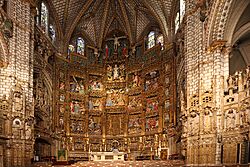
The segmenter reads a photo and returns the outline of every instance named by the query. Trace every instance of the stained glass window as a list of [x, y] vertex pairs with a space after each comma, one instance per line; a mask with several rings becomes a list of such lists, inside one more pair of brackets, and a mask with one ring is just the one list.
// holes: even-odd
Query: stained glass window
[[47, 34], [48, 30], [48, 10], [46, 5], [42, 2], [41, 5], [41, 27]]
[[147, 42], [148, 46], [147, 44], [148, 48], [148, 49], [154, 47], [155, 45], [155, 33], [156, 32], [152, 31], [148, 34], [148, 44]]
[[186, 0], [180, 0], [180, 23], [181, 23], [185, 14], [185, 12]]
[[75, 47], [73, 45], [69, 45], [68, 48], [68, 55], [73, 52], [75, 51]]
[[56, 33], [53, 25], [50, 25], [49, 28], [49, 35], [53, 43], [55, 40]]
[[179, 12], [178, 12], [175, 19], [175, 34], [179, 28], [180, 24], [180, 16]]
[[84, 55], [84, 53], [85, 41], [80, 37], [78, 37], [77, 40], [77, 53], [83, 55]]
[[36, 6], [36, 18], [35, 16], [36, 20], [36, 24], [39, 25], [39, 14], [40, 16], [39, 12], [40, 13], [38, 8]]

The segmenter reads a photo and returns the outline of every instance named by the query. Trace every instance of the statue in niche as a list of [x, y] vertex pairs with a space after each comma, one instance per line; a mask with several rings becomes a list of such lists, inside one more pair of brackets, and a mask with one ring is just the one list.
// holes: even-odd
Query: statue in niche
[[59, 110], [59, 111], [62, 115], [65, 111], [65, 109], [63, 105], [60, 105]]
[[93, 110], [94, 106], [92, 100], [89, 100], [88, 104], [89, 110]]
[[248, 117], [246, 113], [246, 111], [242, 111], [239, 113], [240, 121], [240, 126], [242, 126], [246, 124], [247, 124], [247, 117]]
[[137, 72], [136, 71], [133, 75], [132, 87], [139, 87], [140, 85], [140, 78]]
[[123, 94], [119, 94], [117, 100], [117, 104], [120, 105], [125, 105], [124, 99], [123, 98]]
[[119, 79], [119, 69], [116, 63], [115, 66], [113, 69], [113, 80], [115, 80]]
[[62, 130], [64, 127], [64, 122], [63, 117], [60, 117], [59, 120], [59, 126]]
[[250, 123], [250, 108], [248, 107], [247, 107], [245, 112], [246, 114], [246, 121], [249, 125]]
[[24, 107], [23, 100], [23, 91], [21, 86], [18, 82], [15, 86], [13, 95], [14, 109], [15, 111], [19, 111], [19, 112], [23, 110], [23, 105]]
[[124, 57], [128, 57], [128, 51], [126, 45], [125, 43], [122, 49], [122, 54]]
[[109, 49], [107, 43], [105, 46], [105, 58], [107, 59], [109, 55]]
[[210, 132], [212, 129], [212, 113], [211, 112], [207, 107], [204, 112], [204, 121], [203, 122], [204, 132]]
[[80, 107], [79, 102], [76, 101], [72, 103], [74, 104], [73, 111], [75, 113], [79, 113]]
[[170, 81], [169, 77], [167, 75], [165, 78], [165, 84], [168, 85]]
[[167, 110], [164, 114], [164, 124], [166, 128], [167, 126], [168, 125], [170, 120], [170, 116], [168, 111]]
[[27, 140], [32, 138], [32, 134], [31, 127], [30, 125], [32, 125], [28, 122], [26, 122], [25, 125], [25, 137]]
[[107, 67], [107, 75], [108, 81], [112, 81], [113, 77], [112, 76], [112, 71], [113, 71], [111, 66], [109, 64]]
[[227, 111], [226, 114], [226, 129], [231, 129], [235, 127], [236, 123], [236, 117], [235, 110], [233, 109], [231, 109]]
[[125, 80], [126, 75], [125, 72], [125, 68], [124, 64], [121, 64], [119, 68], [120, 74], [120, 79], [121, 81]]
[[189, 128], [190, 126], [190, 134], [193, 135], [197, 133], [198, 133], [199, 129], [199, 118], [198, 114], [194, 111], [191, 111], [190, 116], [189, 126], [190, 124]]
[[150, 80], [146, 80], [144, 90], [147, 91], [149, 90], [150, 82]]
[[111, 94], [108, 94], [107, 97], [106, 102], [106, 106], [111, 107], [109, 106], [113, 106], [113, 102], [111, 98]]
[[77, 83], [73, 82], [71, 83], [70, 84], [70, 91], [72, 92], [76, 92], [76, 84]]
[[182, 126], [183, 132], [183, 136], [187, 136], [186, 135], [188, 131], [188, 126], [187, 128], [188, 125], [186, 113], [182, 115], [180, 119]]
[[62, 103], [63, 101], [64, 103], [65, 97], [62, 93], [59, 98], [59, 99]]
[[102, 108], [101, 101], [98, 99], [96, 99], [93, 105], [94, 109], [101, 110], [102, 110]]
[[165, 91], [165, 96], [168, 97], [169, 95], [169, 88], [166, 88]]
[[228, 83], [228, 88], [233, 88], [234, 86], [234, 81], [232, 76], [229, 76]]

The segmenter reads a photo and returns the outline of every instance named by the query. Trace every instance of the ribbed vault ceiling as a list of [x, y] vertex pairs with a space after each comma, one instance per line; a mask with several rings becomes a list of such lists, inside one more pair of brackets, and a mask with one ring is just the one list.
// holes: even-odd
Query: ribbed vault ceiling
[[50, 0], [53, 9], [53, 15], [60, 30], [62, 35], [67, 43], [69, 40], [73, 33], [77, 31], [81, 32], [90, 39], [92, 44], [98, 47], [102, 46], [102, 42], [106, 35], [110, 32], [117, 29], [125, 33], [129, 39], [131, 43], [136, 43], [139, 38], [143, 32], [146, 28], [153, 25], [157, 25], [161, 30], [165, 38], [167, 39], [171, 23], [171, 14], [174, 10], [175, 2], [173, 2], [177, 0]]

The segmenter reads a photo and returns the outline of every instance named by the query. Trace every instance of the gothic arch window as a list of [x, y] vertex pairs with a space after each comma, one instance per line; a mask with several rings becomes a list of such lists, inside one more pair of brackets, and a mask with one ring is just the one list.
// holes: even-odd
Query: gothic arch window
[[51, 24], [50, 23], [49, 30], [49, 36], [53, 43], [55, 41], [56, 33], [53, 25]]
[[39, 25], [39, 18], [40, 12], [38, 8], [36, 6], [36, 15], [35, 20], [36, 18], [36, 24]]
[[186, 6], [186, 0], [180, 0], [180, 12], [179, 10], [180, 14], [180, 23], [181, 23], [185, 14]]
[[77, 40], [76, 44], [77, 44], [76, 48], [77, 46], [76, 52], [79, 54], [84, 55], [85, 41], [80, 37], [78, 37]]
[[155, 46], [155, 33], [156, 32], [152, 31], [148, 34], [147, 43], [147, 48], [149, 49]]
[[41, 20], [41, 28], [47, 33], [48, 32], [48, 28], [49, 16], [48, 9], [45, 3], [43, 1], [41, 4], [41, 16], [40, 14]]
[[175, 33], [176, 33], [180, 26], [180, 14], [181, 13], [177, 12], [175, 20]]

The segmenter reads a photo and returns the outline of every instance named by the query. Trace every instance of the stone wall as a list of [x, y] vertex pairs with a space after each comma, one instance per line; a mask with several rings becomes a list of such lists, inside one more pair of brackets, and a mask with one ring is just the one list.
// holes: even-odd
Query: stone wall
[[7, 109], [3, 111], [5, 114], [5, 129], [6, 127], [5, 136], [8, 144], [5, 148], [4, 163], [5, 167], [23, 166], [27, 166], [31, 163], [31, 159], [33, 156], [33, 142], [32, 138], [33, 120], [34, 113], [33, 112], [33, 39], [31, 38], [33, 34], [34, 26], [33, 14], [31, 12], [31, 6], [29, 2], [20, 0], [14, 0], [12, 1], [8, 1], [8, 10], [6, 17], [11, 20], [11, 37], [7, 43], [8, 51], [8, 58], [4, 67], [0, 69], [0, 94], [2, 95], [2, 99], [7, 101], [8, 105]]
[[[187, 101], [187, 107], [181, 107], [180, 119], [182, 123], [182, 153], [186, 154], [186, 164], [219, 164], [224, 163], [224, 164], [247, 163], [246, 158], [237, 159], [237, 153], [241, 157], [248, 155], [247, 151], [248, 131], [248, 125], [243, 124], [243, 116], [246, 112], [240, 114], [242, 100], [247, 99], [247, 86], [238, 83], [239, 81], [247, 83], [246, 76], [244, 82], [244, 77], [247, 72], [240, 72], [235, 75], [228, 78], [229, 74], [229, 63], [230, 45], [224, 37], [229, 14], [232, 9], [232, 1], [215, 1], [198, 1], [200, 2], [187, 1], [186, 22], [184, 28], [185, 38], [184, 42], [185, 46], [184, 58], [187, 77], [186, 78], [187, 90], [187, 98], [181, 100], [184, 105], [186, 99]], [[237, 87], [235, 84], [237, 80]]]

